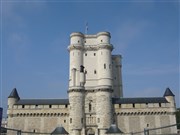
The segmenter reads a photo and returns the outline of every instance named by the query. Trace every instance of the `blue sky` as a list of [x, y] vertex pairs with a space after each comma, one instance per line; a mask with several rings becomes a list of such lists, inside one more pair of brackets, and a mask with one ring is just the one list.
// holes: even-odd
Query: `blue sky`
[[46, 0], [45, 1], [37, 0], [28, 1], [28, 0], [17, 1], [1, 0], [1, 79], [1, 104], [5, 109], [7, 105], [7, 98], [13, 88], [16, 87], [21, 98], [67, 98], [69, 66], [69, 54], [67, 50], [69, 43], [69, 35], [73, 32], [80, 32], [84, 33], [85, 29], [85, 23], [88, 22], [88, 34], [95, 34], [101, 31], [109, 31], [112, 37], [111, 41], [114, 46], [113, 54], [121, 54], [123, 58], [122, 65], [124, 97], [159, 97], [163, 96], [165, 90], [168, 86], [176, 96], [177, 107], [180, 105], [179, 78], [180, 73], [179, 68], [179, 5], [178, 1], [172, 0], [155, 2], [155, 0], [141, 1], [116, 1], [110, 2], [109, 0], [101, 1], [64, 1], [58, 0], [54, 1]]

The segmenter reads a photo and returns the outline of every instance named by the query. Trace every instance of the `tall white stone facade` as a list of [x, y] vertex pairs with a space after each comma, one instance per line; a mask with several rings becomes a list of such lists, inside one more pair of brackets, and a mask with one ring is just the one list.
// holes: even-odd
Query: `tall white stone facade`
[[[94, 35], [86, 35], [79, 32], [70, 34], [70, 42], [68, 49], [70, 57], [69, 74], [69, 87], [68, 91], [69, 99], [35, 99], [31, 100], [25, 99], [21, 99], [18, 94], [16, 89], [14, 89], [8, 98], [8, 122], [7, 126], [10, 128], [19, 129], [23, 131], [33, 132], [50, 133], [57, 127], [61, 125], [68, 131], [70, 135], [105, 135], [110, 126], [113, 124], [117, 125], [120, 130], [124, 133], [138, 132], [144, 130], [144, 128], [152, 128], [176, 124], [174, 111], [176, 110], [174, 96], [170, 89], [168, 87], [163, 97], [143, 98], [124, 98], [123, 95], [121, 66], [122, 68], [121, 55], [112, 55], [113, 46], [110, 41], [111, 36], [109, 32], [100, 32]], [[154, 131], [151, 131], [155, 134], [166, 133], [176, 133], [177, 131], [176, 126]], [[9, 135], [13, 134], [12, 132], [8, 132]]]

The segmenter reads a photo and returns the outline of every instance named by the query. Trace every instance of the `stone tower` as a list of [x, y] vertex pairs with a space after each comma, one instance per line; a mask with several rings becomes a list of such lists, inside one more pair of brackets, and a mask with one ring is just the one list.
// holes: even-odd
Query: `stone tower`
[[[121, 67], [120, 63], [121, 59], [121, 55], [111, 55], [113, 48], [110, 42], [111, 37], [109, 32], [100, 32], [95, 35], [85, 35], [79, 32], [70, 34], [70, 44], [68, 48], [70, 55], [69, 81], [69, 87], [68, 94], [69, 92], [70, 114], [70, 133], [75, 135], [84, 134], [104, 134], [109, 127], [112, 123], [112, 97], [122, 97], [122, 88]], [[113, 74], [113, 70], [117, 72]], [[115, 80], [113, 84], [113, 79], [117, 79]]]
[[10, 115], [11, 115], [11, 114], [13, 107], [13, 106], [20, 98], [16, 89], [17, 88], [14, 88], [8, 97], [8, 110], [7, 114]]
[[166, 99], [170, 104], [169, 108], [170, 107], [171, 108], [171, 112], [174, 113], [176, 112], [176, 107], [175, 100], [175, 96], [170, 89], [171, 88], [166, 88], [166, 90], [164, 94], [164, 96]]
[[69, 81], [69, 91], [68, 89], [69, 97], [70, 108], [69, 113], [69, 129], [70, 129], [69, 133], [72, 135], [79, 135], [83, 134], [84, 114], [84, 91], [85, 77], [83, 63], [83, 35], [80, 33], [72, 33], [71, 35], [70, 44], [68, 48], [70, 55], [70, 69], [69, 76], [70, 74]]

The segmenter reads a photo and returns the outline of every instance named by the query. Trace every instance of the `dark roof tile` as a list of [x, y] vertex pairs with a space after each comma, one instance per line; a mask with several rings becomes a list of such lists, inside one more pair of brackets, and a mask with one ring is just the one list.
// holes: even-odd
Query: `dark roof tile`
[[63, 128], [65, 127], [57, 127], [51, 134], [51, 135], [64, 134], [70, 134]]
[[112, 101], [113, 104], [126, 104], [141, 103], [168, 103], [168, 101], [163, 97], [153, 97], [151, 98], [113, 98]]
[[14, 88], [8, 97], [9, 98], [16, 98], [20, 99], [20, 98], [16, 89], [17, 88]]
[[67, 99], [23, 99], [19, 100], [16, 104], [17, 105], [64, 105], [69, 104], [69, 100]]
[[175, 96], [169, 88], [166, 88], [166, 90], [164, 94], [164, 98], [166, 96]]
[[115, 134], [124, 133], [114, 124], [113, 123], [107, 131], [106, 134]]

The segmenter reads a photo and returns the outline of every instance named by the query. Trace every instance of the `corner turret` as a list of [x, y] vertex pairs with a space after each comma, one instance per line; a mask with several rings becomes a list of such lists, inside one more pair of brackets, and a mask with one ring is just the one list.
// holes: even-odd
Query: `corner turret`
[[166, 88], [164, 95], [164, 96], [169, 103], [170, 103], [170, 107], [171, 107], [173, 112], [175, 112], [176, 105], [175, 104], [175, 96], [170, 89], [171, 88]]
[[19, 96], [16, 88], [14, 88], [8, 97], [8, 108], [12, 108], [12, 106], [21, 98]]

